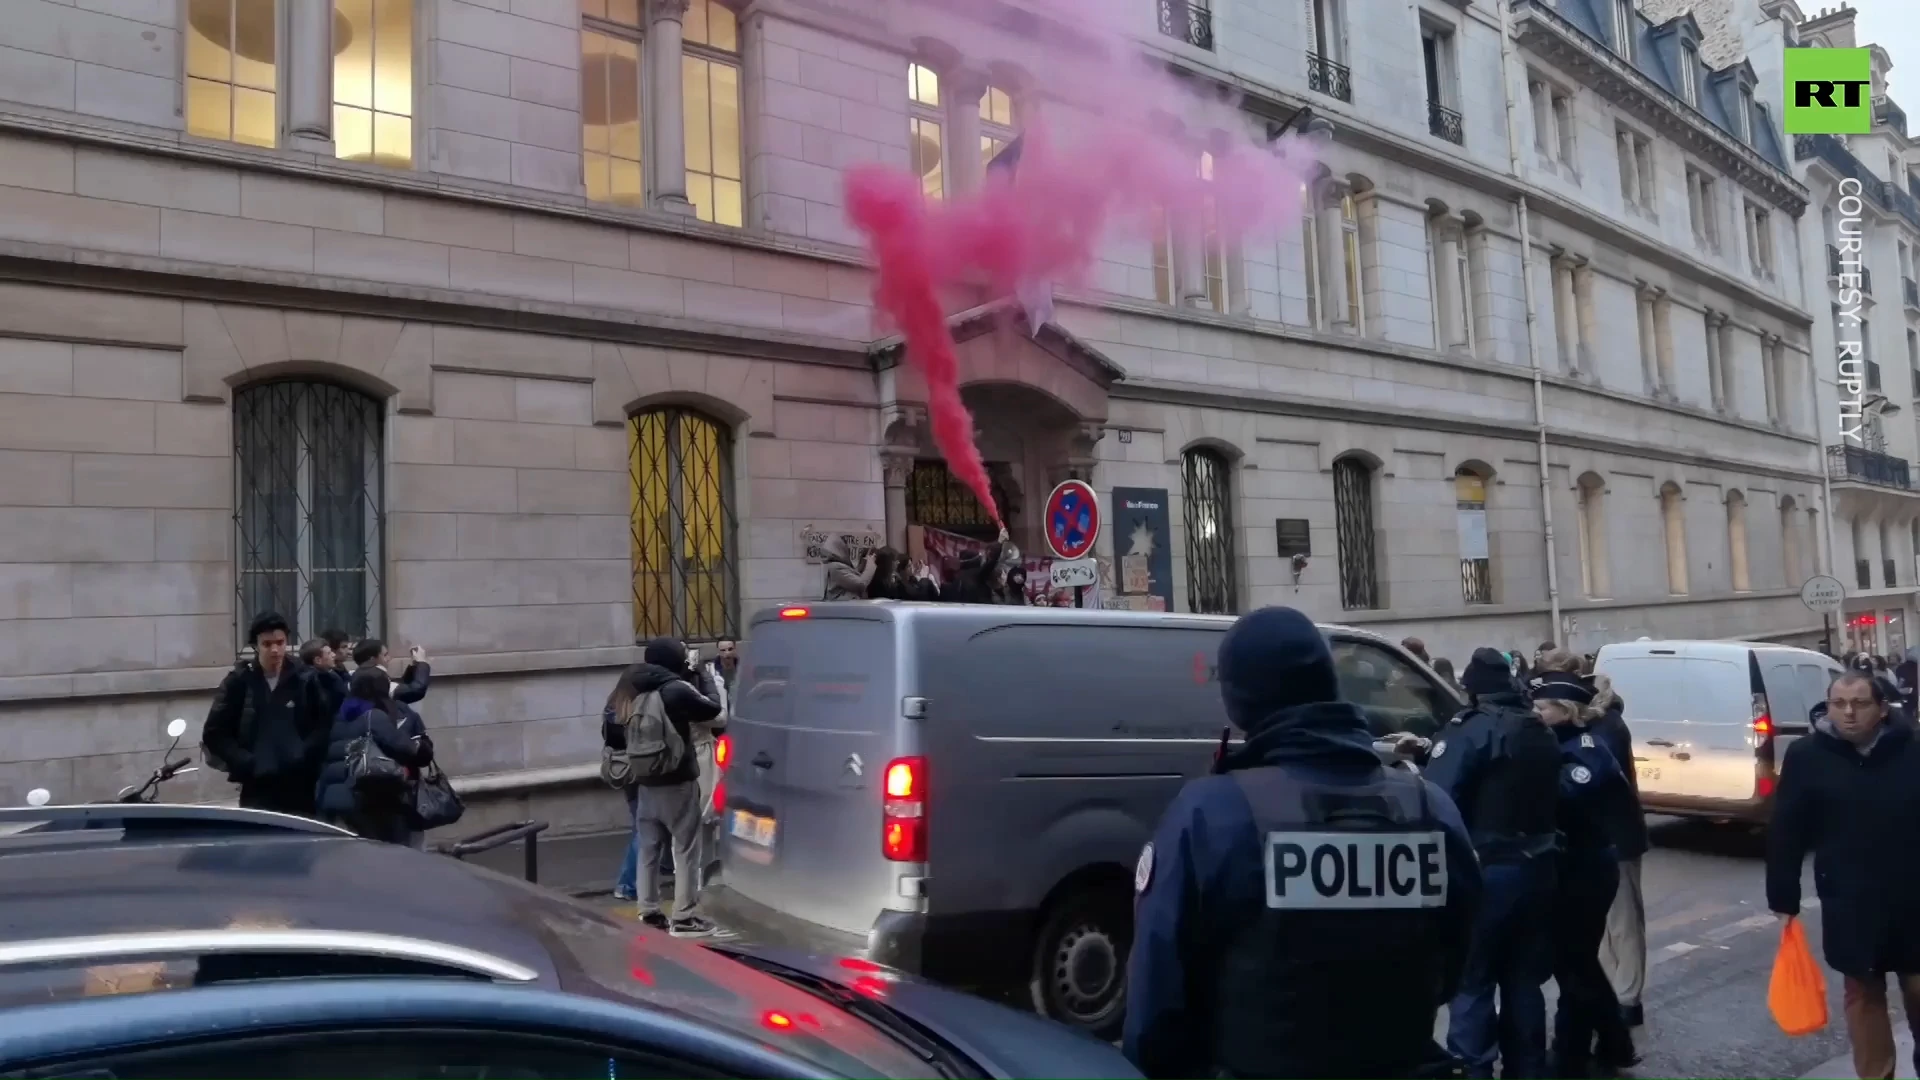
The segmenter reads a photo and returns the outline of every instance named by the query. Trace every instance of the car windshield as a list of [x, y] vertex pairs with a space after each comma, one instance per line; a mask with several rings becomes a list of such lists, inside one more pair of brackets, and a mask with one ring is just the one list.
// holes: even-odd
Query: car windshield
[[[539, 923], [572, 963], [575, 973], [601, 990], [717, 1025], [845, 1076], [906, 1077], [933, 1075], [934, 1067], [895, 1036], [830, 1002], [724, 955], [637, 924], [620, 922], [584, 908], [556, 904], [539, 912]], [[570, 973], [562, 969], [563, 984]]]

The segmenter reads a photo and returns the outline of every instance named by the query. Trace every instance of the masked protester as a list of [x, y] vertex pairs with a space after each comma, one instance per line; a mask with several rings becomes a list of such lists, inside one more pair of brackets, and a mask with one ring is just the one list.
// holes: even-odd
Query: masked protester
[[[1136, 864], [1136, 931], [1130, 959], [1123, 1050], [1148, 1077], [1402, 1077], [1459, 1075], [1458, 1066], [1431, 1039], [1436, 1013], [1457, 987], [1481, 885], [1479, 869], [1457, 812], [1445, 794], [1407, 770], [1382, 764], [1358, 707], [1343, 701], [1328, 642], [1311, 620], [1294, 609], [1273, 607], [1244, 616], [1223, 639], [1219, 654], [1220, 683], [1229, 718], [1247, 737], [1243, 746], [1217, 760], [1215, 774], [1190, 782], [1178, 795]], [[1420, 867], [1382, 881], [1344, 875], [1336, 882], [1324, 868], [1358, 836], [1380, 853], [1362, 852], [1359, 864]], [[1364, 821], [1341, 815], [1342, 843], [1328, 842], [1333, 807], [1353, 809]]]

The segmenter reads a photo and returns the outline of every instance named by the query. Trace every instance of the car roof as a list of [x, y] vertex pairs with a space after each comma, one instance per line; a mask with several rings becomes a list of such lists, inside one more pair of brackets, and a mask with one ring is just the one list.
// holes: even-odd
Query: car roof
[[[750, 626], [793, 620], [787, 613], [800, 611], [809, 619], [835, 619], [903, 623], [927, 620], [987, 626], [1013, 624], [1182, 627], [1225, 631], [1238, 621], [1239, 616], [1107, 609], [880, 600], [854, 600], [793, 603], [761, 608], [750, 619]], [[1375, 632], [1340, 624], [1315, 624], [1327, 635], [1362, 640], [1399, 650], [1396, 642]]]
[[1660, 640], [1611, 643], [1603, 646], [1596, 655], [1596, 663], [1610, 659], [1627, 657], [1666, 656], [1685, 658], [1741, 659], [1753, 653], [1768, 655], [1788, 654], [1814, 661], [1837, 666], [1830, 658], [1816, 651], [1776, 643], [1714, 640]]
[[[715, 952], [579, 904], [534, 885], [447, 856], [301, 827], [259, 829], [281, 817], [241, 809], [131, 807], [127, 829], [109, 828], [111, 808], [84, 808], [104, 820], [85, 830], [0, 834], [0, 949], [23, 942], [192, 932], [269, 930], [316, 931], [409, 938], [470, 951], [531, 970], [534, 985], [635, 1005], [655, 1006], [755, 1037], [765, 1009], [808, 1010], [846, 1034], [833, 1045], [859, 1061], [892, 1060], [902, 1053], [891, 1041], [813, 997]], [[261, 957], [235, 954], [214, 965], [245, 980]], [[8, 821], [37, 813], [81, 813], [83, 808], [51, 808], [45, 811], [0, 810]], [[251, 820], [254, 831], [236, 831], [231, 824]], [[199, 968], [205, 974], [214, 956], [202, 953]], [[269, 943], [259, 947], [264, 956], [278, 956]]]

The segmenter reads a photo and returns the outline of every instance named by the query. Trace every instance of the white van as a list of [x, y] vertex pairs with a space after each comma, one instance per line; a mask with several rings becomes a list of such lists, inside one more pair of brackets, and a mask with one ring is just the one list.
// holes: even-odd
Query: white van
[[1716, 641], [1643, 641], [1603, 646], [1596, 658], [1596, 672], [1607, 675], [1621, 698], [1632, 737], [1641, 805], [1648, 812], [1763, 824], [1769, 817], [1778, 764], [1787, 744], [1808, 731], [1809, 710], [1825, 699], [1828, 685], [1843, 669], [1834, 659], [1810, 650], [1760, 643]]

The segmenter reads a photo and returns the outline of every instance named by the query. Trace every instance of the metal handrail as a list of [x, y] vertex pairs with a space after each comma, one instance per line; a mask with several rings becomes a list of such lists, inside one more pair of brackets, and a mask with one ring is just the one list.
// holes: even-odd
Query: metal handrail
[[291, 954], [350, 954], [437, 965], [500, 981], [531, 982], [538, 979], [538, 971], [500, 957], [459, 946], [389, 934], [305, 929], [258, 928], [209, 930], [173, 930], [5, 942], [0, 942], [0, 967], [35, 965], [78, 961], [91, 962], [182, 955]]
[[545, 821], [530, 820], [508, 824], [459, 840], [435, 846], [434, 851], [459, 859], [493, 850], [515, 842], [524, 841], [523, 870], [525, 880], [537, 884], [539, 875], [538, 836], [550, 827]]

